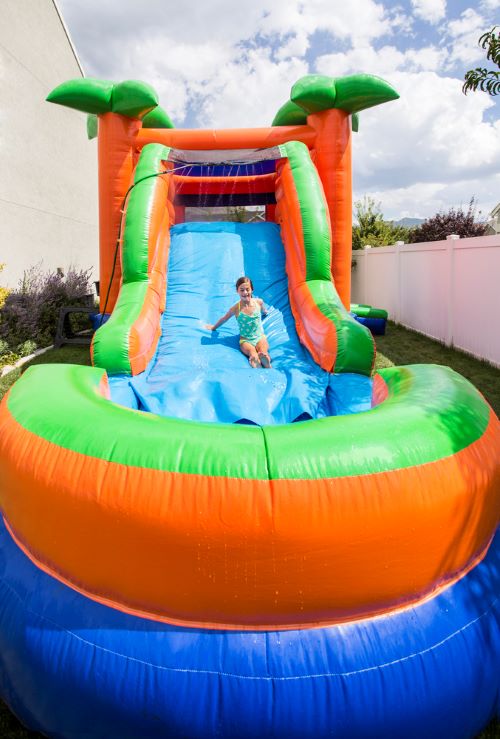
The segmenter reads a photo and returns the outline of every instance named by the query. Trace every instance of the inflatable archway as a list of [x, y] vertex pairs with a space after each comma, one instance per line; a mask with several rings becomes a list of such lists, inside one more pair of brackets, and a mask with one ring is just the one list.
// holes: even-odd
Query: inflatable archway
[[[500, 427], [494, 412], [470, 383], [444, 367], [415, 365], [372, 372], [376, 348], [368, 331], [350, 316], [350, 146], [359, 111], [398, 96], [380, 79], [364, 75], [338, 79], [309, 77], [299, 81], [269, 129], [193, 131], [175, 129], [146, 84], [77, 80], [59, 86], [48, 99], [99, 116], [101, 310], [112, 315], [94, 335], [93, 367], [41, 366], [26, 371], [0, 406], [1, 532], [0, 686], [5, 700], [30, 728], [61, 737], [472, 736], [500, 709], [500, 540], [495, 536], [500, 514]], [[273, 370], [251, 370], [240, 353], [233, 326], [214, 336], [203, 327], [233, 301], [235, 278], [249, 273], [270, 311], [265, 323], [273, 358]], [[185, 222], [189, 206], [265, 204], [266, 223]]]

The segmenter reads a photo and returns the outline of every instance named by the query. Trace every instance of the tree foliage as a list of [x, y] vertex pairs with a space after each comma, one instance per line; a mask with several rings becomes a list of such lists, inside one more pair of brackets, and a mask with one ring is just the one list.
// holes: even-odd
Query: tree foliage
[[405, 227], [396, 225], [389, 221], [384, 220], [383, 215], [380, 209], [380, 203], [376, 203], [372, 197], [365, 196], [363, 200], [356, 201], [354, 205], [357, 224], [353, 226], [352, 233], [352, 237], [353, 249], [361, 249], [367, 245], [376, 246], [392, 245], [399, 241], [409, 241], [410, 229]]
[[[500, 71], [480, 67], [476, 68], [465, 73], [465, 81], [462, 90], [465, 95], [469, 91], [481, 90], [493, 96], [500, 94]], [[486, 50], [486, 58], [494, 64], [500, 69], [500, 33], [495, 29], [499, 28], [495, 25], [491, 30], [485, 33], [479, 38], [478, 43], [482, 48]]]
[[453, 234], [463, 237], [471, 237], [484, 235], [488, 225], [476, 222], [476, 207], [474, 198], [472, 198], [466, 212], [462, 206], [459, 208], [452, 208], [446, 212], [440, 212], [425, 221], [419, 226], [412, 230], [410, 239], [411, 243], [444, 240], [448, 236]]

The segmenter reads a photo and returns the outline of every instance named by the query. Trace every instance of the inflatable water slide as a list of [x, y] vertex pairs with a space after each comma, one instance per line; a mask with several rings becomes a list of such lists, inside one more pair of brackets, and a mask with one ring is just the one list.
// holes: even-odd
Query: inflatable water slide
[[[308, 76], [298, 81], [269, 128], [194, 130], [175, 129], [152, 88], [143, 83], [80, 79], [61, 84], [47, 99], [89, 113], [89, 129], [98, 129], [101, 325], [93, 337], [91, 366], [33, 366], [16, 382], [0, 406], [0, 694], [28, 728], [65, 739], [177, 737], [474, 737], [500, 710], [500, 423], [486, 401], [469, 382], [446, 367], [418, 365], [374, 370], [375, 346], [370, 332], [350, 315], [351, 225], [351, 142], [360, 111], [399, 97], [389, 84], [368, 74], [339, 78]], [[215, 332], [207, 329], [236, 302], [235, 281], [246, 274], [267, 309], [264, 324], [273, 367], [252, 369], [239, 349], [239, 336], [234, 319]], [[235, 208], [265, 205], [265, 221], [187, 221], [188, 208]]]

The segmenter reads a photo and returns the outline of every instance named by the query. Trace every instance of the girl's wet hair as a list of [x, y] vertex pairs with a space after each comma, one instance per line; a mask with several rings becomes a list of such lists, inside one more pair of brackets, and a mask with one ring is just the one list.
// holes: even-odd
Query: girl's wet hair
[[248, 282], [250, 285], [252, 291], [254, 290], [252, 281], [249, 277], [245, 276], [241, 276], [236, 282], [236, 290], [238, 290], [239, 286], [244, 283]]

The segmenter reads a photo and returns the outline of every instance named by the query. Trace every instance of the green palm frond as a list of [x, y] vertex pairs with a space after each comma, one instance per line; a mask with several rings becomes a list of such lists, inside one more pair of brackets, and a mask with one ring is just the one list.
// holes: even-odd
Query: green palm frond
[[357, 113], [362, 110], [397, 99], [399, 95], [389, 83], [378, 77], [366, 74], [357, 74], [338, 78], [334, 78], [318, 75], [310, 75], [302, 78], [292, 86], [291, 100], [308, 113], [313, 113], [332, 108], [342, 109], [350, 113]]
[[55, 88], [47, 95], [46, 100], [61, 105], [92, 114], [110, 112], [112, 103], [112, 95], [114, 83], [109, 81], [89, 78], [77, 78], [65, 82]]
[[143, 128], [156, 128], [169, 129], [174, 128], [174, 125], [166, 112], [159, 104], [158, 106], [145, 115], [143, 119]]
[[141, 119], [158, 105], [158, 97], [153, 87], [143, 82], [132, 80], [128, 80], [114, 85], [112, 97], [112, 112], [118, 113], [130, 118], [137, 118]]
[[119, 83], [89, 78], [76, 78], [63, 83], [50, 92], [46, 99], [50, 102], [58, 104], [91, 114], [103, 114], [109, 112], [118, 113], [130, 118], [142, 118], [150, 111], [158, 106], [158, 97], [154, 89], [149, 85], [140, 81], [130, 80]]
[[275, 116], [271, 125], [276, 126], [303, 125], [307, 123], [307, 113], [295, 103], [289, 100], [280, 108]]
[[357, 74], [338, 78], [319, 75], [308, 75], [300, 79], [293, 85], [289, 101], [280, 108], [273, 121], [272, 126], [285, 125], [299, 125], [305, 123], [309, 114], [335, 108], [344, 110], [352, 115], [352, 131], [357, 131], [359, 127], [358, 111], [399, 98], [399, 95], [389, 83], [378, 77], [366, 74]]

